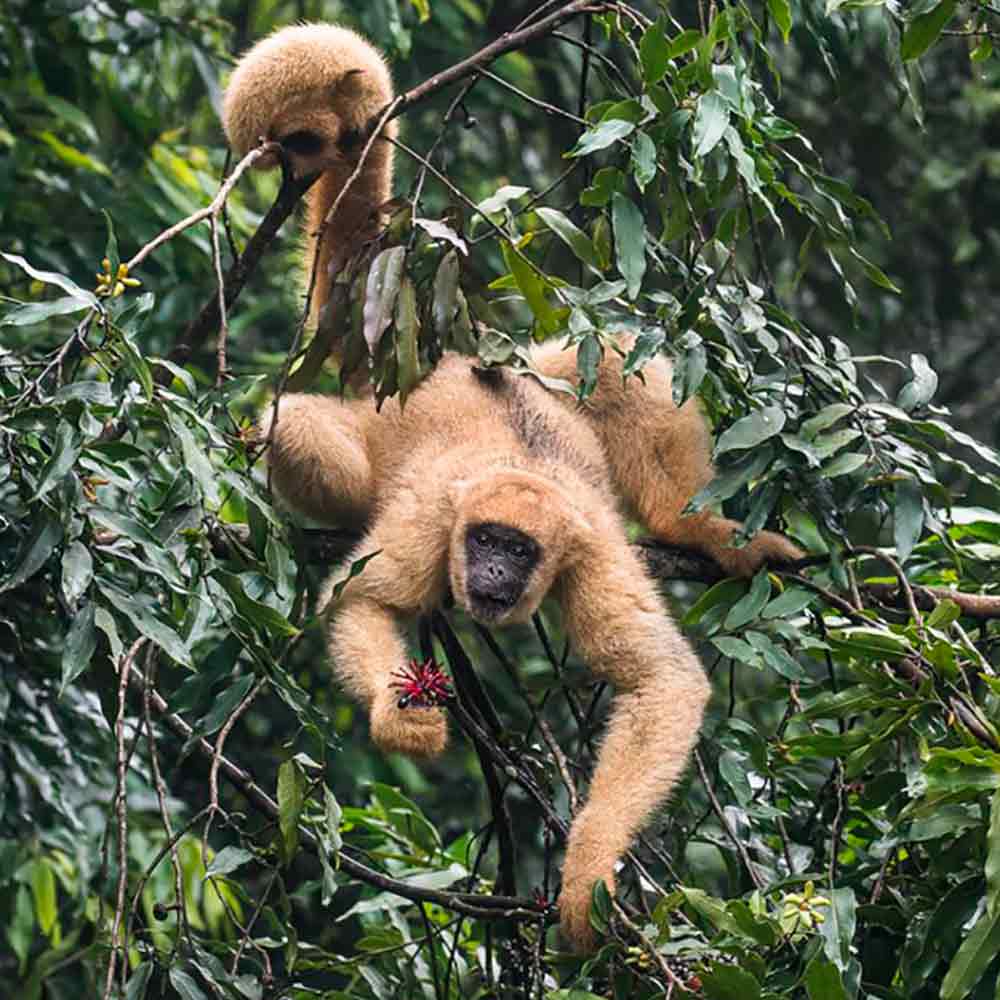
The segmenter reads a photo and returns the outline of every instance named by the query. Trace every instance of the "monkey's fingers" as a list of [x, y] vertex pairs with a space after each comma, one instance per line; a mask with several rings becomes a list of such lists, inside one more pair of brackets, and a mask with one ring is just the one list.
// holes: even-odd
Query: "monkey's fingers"
[[391, 695], [381, 699], [372, 707], [371, 720], [372, 737], [379, 747], [385, 752], [399, 752], [414, 756], [431, 757], [440, 754], [446, 746], [448, 737], [446, 717], [442, 709], [430, 707], [398, 707], [398, 697]]

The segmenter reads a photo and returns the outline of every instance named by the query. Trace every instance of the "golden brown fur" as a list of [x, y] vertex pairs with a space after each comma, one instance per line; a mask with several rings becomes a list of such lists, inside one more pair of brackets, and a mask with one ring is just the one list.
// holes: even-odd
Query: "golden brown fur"
[[[708, 512], [683, 518], [683, 505], [712, 478], [708, 431], [694, 401], [678, 409], [672, 404], [670, 363], [661, 357], [644, 368], [644, 382], [623, 383], [621, 358], [610, 352], [601, 365], [597, 389], [584, 405], [510, 372], [483, 379], [468, 359], [449, 354], [407, 400], [405, 415], [392, 399], [377, 413], [370, 398], [349, 402], [303, 394], [282, 398], [270, 458], [274, 485], [290, 504], [317, 520], [366, 526], [367, 532], [352, 558], [380, 552], [347, 587], [329, 618], [330, 652], [342, 683], [369, 708], [373, 738], [382, 748], [422, 755], [438, 754], [447, 740], [442, 710], [401, 708], [389, 681], [407, 660], [399, 621], [438, 606], [449, 592], [466, 608], [465, 526], [487, 520], [517, 528], [541, 543], [543, 554], [517, 604], [492, 624], [526, 619], [550, 591], [560, 601], [571, 640], [596, 675], [613, 683], [617, 694], [586, 805], [573, 821], [565, 859], [560, 906], [564, 932], [577, 949], [593, 944], [587, 916], [592, 883], [602, 878], [613, 888], [615, 862], [681, 774], [696, 737], [709, 691], [700, 663], [662, 606], [655, 586], [627, 541], [621, 506], [666, 542], [699, 548], [733, 574], [750, 574], [765, 561], [796, 559], [800, 552], [781, 536], [763, 531], [740, 550], [728, 546], [736, 524]], [[226, 96], [227, 134], [241, 151], [259, 134], [280, 137], [306, 122], [335, 136], [339, 121], [359, 125], [390, 99], [380, 57], [356, 36], [322, 25], [279, 32], [243, 58]], [[546, 344], [532, 354], [535, 367], [548, 376], [574, 380], [576, 353]], [[369, 208], [388, 195], [391, 166], [384, 147], [376, 164], [364, 174]], [[310, 219], [321, 218], [344, 177], [338, 160], [314, 195]], [[359, 89], [357, 106], [344, 105], [335, 84], [357, 65]], [[353, 239], [348, 227], [335, 226], [327, 260], [340, 261]], [[328, 93], [332, 85], [338, 98], [314, 113], [305, 94]]]

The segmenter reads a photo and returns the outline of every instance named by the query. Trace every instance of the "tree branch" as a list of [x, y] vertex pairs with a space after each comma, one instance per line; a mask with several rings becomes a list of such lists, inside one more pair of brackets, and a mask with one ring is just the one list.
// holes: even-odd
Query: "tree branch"
[[[339, 857], [340, 869], [349, 875], [375, 888], [393, 893], [414, 902], [432, 902], [463, 915], [487, 920], [510, 919], [538, 921], [540, 914], [533, 901], [526, 898], [439, 891], [413, 886], [372, 869], [342, 850]], [[204, 757], [218, 767], [223, 776], [262, 812], [277, 822], [279, 815], [278, 805], [254, 780], [251, 775], [217, 751], [207, 739], [195, 736], [193, 728], [177, 714], [170, 712], [166, 702], [156, 690], [147, 686], [142, 674], [130, 661], [126, 666], [129, 687], [148, 701], [166, 725], [187, 745], [192, 746]], [[300, 827], [300, 842], [313, 854], [319, 854], [319, 845], [312, 831]]]

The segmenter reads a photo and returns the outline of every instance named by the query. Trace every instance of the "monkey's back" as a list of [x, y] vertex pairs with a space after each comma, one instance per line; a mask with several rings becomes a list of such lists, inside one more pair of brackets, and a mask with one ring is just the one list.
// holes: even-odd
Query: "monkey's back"
[[603, 494], [611, 493], [602, 445], [583, 414], [567, 395], [568, 405], [529, 374], [519, 375], [508, 369], [482, 369], [476, 360], [448, 353], [401, 407], [396, 399], [387, 400], [377, 412], [372, 399], [354, 403], [367, 446], [377, 493], [399, 486], [399, 478], [431, 473], [462, 478], [471, 468], [482, 469], [495, 465], [531, 470], [550, 477], [578, 480]]

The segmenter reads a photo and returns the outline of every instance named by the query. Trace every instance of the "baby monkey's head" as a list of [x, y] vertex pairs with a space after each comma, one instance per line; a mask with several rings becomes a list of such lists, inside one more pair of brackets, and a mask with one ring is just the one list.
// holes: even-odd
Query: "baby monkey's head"
[[[362, 37], [347, 28], [326, 24], [307, 24], [283, 28], [255, 45], [240, 61], [230, 79], [223, 101], [223, 123], [229, 143], [241, 158], [262, 139], [281, 143], [297, 176], [354, 163], [361, 150], [363, 130], [368, 121], [393, 99], [390, 73], [381, 54]], [[278, 157], [267, 156], [256, 162], [259, 167], [276, 167]], [[394, 135], [392, 122], [385, 130]]]
[[578, 557], [583, 536], [588, 530], [587, 523], [565, 492], [553, 482], [536, 474], [518, 471], [495, 472], [474, 481], [457, 483], [451, 492], [455, 508], [449, 555], [451, 590], [457, 602], [483, 625], [498, 625], [529, 620], [562, 570]]

